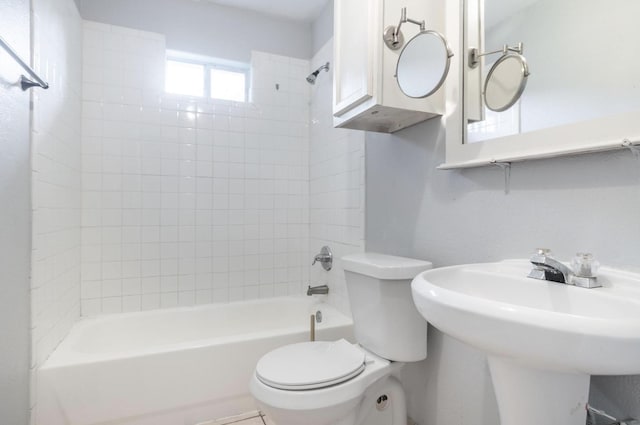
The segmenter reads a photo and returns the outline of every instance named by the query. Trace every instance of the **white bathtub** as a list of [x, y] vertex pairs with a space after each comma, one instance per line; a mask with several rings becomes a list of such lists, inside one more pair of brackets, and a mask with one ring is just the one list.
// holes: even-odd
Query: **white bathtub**
[[265, 353], [279, 346], [309, 339], [309, 315], [317, 310], [322, 310], [323, 322], [317, 325], [316, 338], [327, 340], [343, 338], [352, 339], [352, 321], [328, 305], [320, 304], [309, 298], [286, 297], [208, 306], [114, 315], [80, 320], [39, 371], [38, 425], [84, 425], [102, 423], [137, 425], [186, 425], [236, 414], [256, 408], [248, 391], [248, 383], [257, 360]]

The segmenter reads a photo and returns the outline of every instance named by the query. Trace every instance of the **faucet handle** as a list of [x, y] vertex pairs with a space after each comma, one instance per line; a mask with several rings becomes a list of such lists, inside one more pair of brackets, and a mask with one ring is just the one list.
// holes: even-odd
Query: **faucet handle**
[[331, 249], [327, 246], [323, 246], [319, 254], [317, 254], [314, 258], [312, 265], [316, 265], [316, 262], [320, 262], [324, 270], [328, 271], [332, 269], [333, 255]]
[[547, 248], [537, 248], [536, 251], [537, 255], [546, 256], [551, 256], [551, 250]]
[[534, 268], [536, 269], [540, 269], [542, 267], [538, 264], [540, 263], [544, 263], [547, 259], [552, 259], [551, 250], [547, 248], [537, 248], [535, 253], [531, 255], [530, 261], [534, 264]]
[[600, 265], [598, 261], [596, 261], [591, 253], [577, 253], [575, 257], [571, 260], [571, 268], [575, 276], [580, 277], [595, 277]]
[[571, 267], [573, 274], [571, 279], [571, 283], [576, 286], [586, 288], [598, 288], [602, 286], [602, 283], [598, 281], [597, 274], [599, 266], [599, 262], [594, 259], [592, 254], [588, 253], [577, 253], [571, 262]]

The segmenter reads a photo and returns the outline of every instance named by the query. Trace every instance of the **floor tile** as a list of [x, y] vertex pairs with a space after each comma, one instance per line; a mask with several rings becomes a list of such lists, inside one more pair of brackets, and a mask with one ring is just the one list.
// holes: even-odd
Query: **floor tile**
[[259, 417], [255, 417], [243, 420], [239, 422], [234, 423], [234, 425], [264, 425], [264, 423], [261, 418], [261, 417], [257, 416]]
[[276, 425], [269, 417], [265, 416], [263, 416], [262, 419], [264, 420], [264, 424], [267, 425]]
[[203, 422], [196, 425], [229, 425], [233, 424], [244, 425], [264, 425], [262, 420], [258, 411], [253, 411], [251, 412], [243, 413], [243, 414], [230, 417], [222, 418], [216, 420]]

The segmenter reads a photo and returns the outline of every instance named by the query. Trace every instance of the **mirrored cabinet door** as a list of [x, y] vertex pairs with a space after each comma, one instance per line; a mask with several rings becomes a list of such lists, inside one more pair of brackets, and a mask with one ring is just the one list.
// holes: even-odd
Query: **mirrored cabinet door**
[[[479, 60], [483, 76], [485, 119], [468, 123], [467, 143], [494, 139], [505, 135], [525, 133], [640, 109], [640, 75], [637, 70], [639, 65], [637, 18], [640, 14], [640, 2], [632, 0], [562, 0], [481, 0], [483, 20], [481, 26], [484, 33], [484, 51], [493, 51], [521, 43], [524, 47], [521, 55], [513, 55], [505, 62], [505, 56], [496, 55], [484, 56]], [[532, 72], [526, 86], [522, 88], [522, 64], [516, 60], [524, 56]], [[507, 107], [500, 107], [510, 98], [521, 91], [521, 98]], [[492, 66], [501, 61], [506, 66], [491, 75]]]
[[465, 0], [449, 4], [450, 22], [448, 38], [457, 37], [457, 47], [466, 52], [459, 64], [461, 74], [458, 91], [451, 89], [447, 105], [454, 105], [447, 113], [447, 162], [442, 168], [471, 166], [621, 148], [624, 143], [640, 143], [640, 57], [638, 53], [640, 2], [632, 0]]

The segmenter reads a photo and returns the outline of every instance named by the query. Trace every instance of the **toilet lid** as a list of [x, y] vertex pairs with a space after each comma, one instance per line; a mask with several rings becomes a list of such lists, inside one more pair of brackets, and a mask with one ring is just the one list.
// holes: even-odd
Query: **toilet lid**
[[343, 339], [332, 342], [308, 342], [289, 345], [279, 348], [264, 355], [259, 361], [256, 367], [256, 376], [262, 383], [275, 388], [289, 390], [305, 390], [323, 388], [344, 382], [360, 374], [365, 368], [365, 353]]

